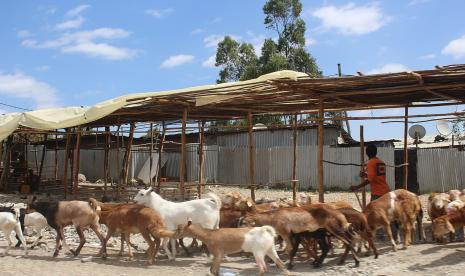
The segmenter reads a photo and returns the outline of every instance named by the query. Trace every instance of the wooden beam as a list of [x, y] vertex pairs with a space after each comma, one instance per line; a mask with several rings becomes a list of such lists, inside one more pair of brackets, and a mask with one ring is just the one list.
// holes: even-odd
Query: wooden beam
[[64, 156], [64, 161], [63, 180], [62, 180], [64, 191], [64, 196], [65, 200], [67, 198], [68, 190], [67, 184], [68, 178], [68, 170], [70, 153], [71, 135], [71, 134], [67, 133], [71, 130], [67, 129], [66, 130], [67, 134], [66, 135], [66, 142]]
[[153, 151], [154, 145], [153, 128], [153, 123], [150, 123], [150, 147], [149, 164], [149, 186], [152, 187], [153, 187], [152, 178], [153, 160]]
[[[408, 112], [408, 107], [405, 107], [405, 111], [404, 132], [404, 145], [403, 149], [404, 159], [404, 164], [407, 164], [408, 162], [408, 150], [407, 146], [408, 124], [408, 117], [409, 119]], [[408, 186], [408, 165], [405, 165], [403, 168], [404, 175], [403, 184], [403, 188], [407, 190]]]
[[116, 199], [119, 199], [120, 193], [120, 192], [119, 188], [121, 184], [122, 174], [121, 170], [120, 153], [120, 131], [121, 125], [118, 125], [117, 129], [116, 142], [116, 149], [117, 169], [118, 181], [116, 187], [113, 187], [113, 189], [116, 188]]
[[[412, 115], [408, 115], [388, 116], [384, 116], [362, 117], [337, 117], [331, 118], [332, 121], [349, 120], [376, 120], [395, 119], [416, 118], [430, 117], [451, 116], [461, 116], [465, 115], [465, 112], [453, 112], [449, 113], [436, 113], [432, 114]], [[324, 121], [324, 119], [316, 118], [310, 118], [306, 120], [309, 121]], [[406, 108], [410, 108], [408, 107], [403, 107]]]
[[104, 196], [106, 196], [107, 192], [107, 187], [109, 175], [109, 156], [111, 144], [110, 141], [110, 127], [106, 126], [108, 127], [105, 127], [105, 134], [104, 161]]
[[0, 190], [2, 190], [6, 192], [8, 191], [8, 177], [10, 165], [10, 154], [13, 142], [13, 135], [10, 135], [6, 141], [2, 152], [3, 156], [2, 157], [3, 169], [2, 174], [0, 178]]
[[81, 132], [82, 128], [78, 126], [78, 131], [76, 137], [76, 141], [73, 158], [74, 167], [73, 176], [73, 184], [72, 193], [74, 197], [76, 197], [78, 193], [78, 185], [79, 183], [78, 178], [80, 167], [80, 154], [81, 136]]
[[162, 156], [164, 145], [166, 132], [165, 121], [162, 121], [162, 131], [161, 140], [158, 146], [158, 157], [157, 176], [157, 185], [156, 192], [159, 193], [160, 193], [161, 179], [161, 172]]
[[204, 182], [204, 133], [205, 121], [201, 120], [203, 121], [199, 121], [198, 125], [199, 127], [199, 140], [198, 151], [199, 165], [198, 188], [197, 186], [198, 197], [201, 198], [202, 190]]
[[46, 150], [47, 134], [44, 134], [44, 144], [43, 146], [41, 159], [40, 166], [38, 174], [39, 178], [39, 182], [41, 179], [43, 170], [43, 166], [45, 161]]
[[251, 196], [252, 200], [255, 201], [255, 185], [254, 164], [254, 149], [253, 128], [253, 116], [251, 111], [249, 111], [248, 114], [248, 147], [249, 179], [249, 183], [252, 185], [250, 186]]
[[297, 176], [297, 130], [297, 124], [298, 126], [297, 119], [297, 114], [294, 114], [293, 121], [293, 154], [292, 173], [292, 183], [293, 199], [295, 202], [297, 198], [296, 193], [297, 195], [297, 181], [298, 183]]
[[184, 186], [185, 182], [186, 162], [186, 156], [187, 158], [186, 149], [186, 133], [187, 115], [188, 111], [186, 107], [183, 111], [182, 119], [182, 123], [181, 144], [181, 152], [180, 169], [179, 173], [180, 179], [180, 184], [181, 200], [184, 201], [185, 199], [185, 191]]
[[325, 203], [324, 202], [324, 173], [323, 160], [324, 132], [324, 101], [321, 97], [319, 100], [319, 111], [318, 132], [318, 139], [317, 144], [318, 142], [317, 157], [317, 164], [318, 186], [319, 202]]
[[[360, 170], [361, 172], [366, 170], [365, 169], [364, 167], [365, 165], [365, 155], [364, 136], [364, 126], [362, 125], [360, 125], [360, 165], [361, 163]], [[366, 198], [366, 186], [363, 186], [362, 191], [362, 208], [363, 210], [366, 206], [367, 199]]]
[[59, 180], [58, 179], [58, 136], [59, 135], [55, 134], [55, 138], [54, 155], [54, 173], [55, 181]]
[[[123, 183], [126, 187], [128, 183], [128, 177], [129, 167], [131, 155], [132, 146], [135, 128], [135, 124], [133, 121], [130, 125], [130, 131], [128, 141], [126, 145], [126, 148], [124, 157], [123, 178]], [[119, 188], [121, 189], [121, 184]]]

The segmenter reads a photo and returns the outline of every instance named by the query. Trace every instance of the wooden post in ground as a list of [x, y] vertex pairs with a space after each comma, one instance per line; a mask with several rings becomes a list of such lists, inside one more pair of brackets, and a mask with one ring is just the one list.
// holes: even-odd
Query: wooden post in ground
[[407, 166], [408, 160], [408, 149], [407, 145], [408, 145], [407, 141], [408, 129], [408, 108], [406, 105], [405, 110], [404, 129], [404, 146], [403, 150], [404, 158], [404, 164], [406, 164], [403, 168], [404, 175], [403, 184], [403, 188], [407, 190], [408, 188], [408, 164]]
[[199, 129], [199, 143], [198, 148], [199, 168], [198, 185], [197, 187], [198, 197], [201, 198], [202, 189], [204, 182], [204, 132], [205, 122], [203, 119], [202, 121], [198, 123]]
[[54, 156], [54, 170], [55, 182], [57, 182], [58, 178], [58, 143], [57, 138], [58, 140], [58, 136], [56, 133], [55, 137], [55, 141]]
[[0, 178], [0, 190], [7, 192], [9, 188], [8, 187], [8, 178], [11, 160], [10, 155], [11, 150], [13, 141], [13, 135], [10, 135], [6, 141], [2, 152], [3, 156], [2, 157], [3, 169], [2, 174]]
[[296, 201], [297, 187], [297, 181], [298, 183], [297, 176], [297, 114], [294, 114], [293, 129], [293, 155], [292, 174], [292, 186], [293, 196], [293, 200]]
[[68, 129], [66, 129], [66, 142], [64, 156], [64, 164], [63, 179], [62, 181], [64, 189], [64, 197], [66, 200], [67, 196], [68, 190], [67, 184], [68, 178], [68, 170], [69, 162], [71, 135], [69, 134], [70, 130]]
[[248, 150], [249, 172], [249, 179], [251, 195], [252, 200], [255, 201], [255, 186], [254, 165], [254, 150], [253, 129], [253, 116], [251, 111], [249, 111], [248, 114]]
[[119, 187], [121, 183], [121, 172], [120, 153], [120, 131], [121, 125], [118, 125], [117, 129], [116, 142], [116, 150], [117, 168], [117, 173], [118, 181], [115, 188], [113, 185], [113, 189], [117, 188], [116, 189], [116, 198], [119, 199]]
[[107, 192], [107, 187], [109, 175], [109, 163], [110, 143], [110, 138], [111, 140], [110, 133], [110, 127], [106, 126], [105, 129], [105, 136], [104, 155], [104, 196], [106, 196]]
[[76, 197], [78, 193], [78, 186], [79, 182], [78, 178], [80, 169], [80, 154], [81, 134], [82, 128], [78, 126], [77, 131], [76, 138], [76, 142], [73, 157], [74, 170], [73, 175], [73, 182], [72, 193], [74, 197]]
[[39, 171], [39, 181], [41, 181], [42, 174], [43, 170], [43, 166], [45, 161], [46, 150], [47, 134], [44, 134], [44, 143], [42, 151], [41, 161]]
[[322, 98], [320, 98], [319, 101], [319, 115], [318, 126], [317, 157], [317, 166], [318, 186], [319, 202], [324, 202], [324, 178], [323, 157], [324, 135], [324, 102]]
[[153, 123], [150, 123], [150, 143], [149, 160], [149, 186], [151, 187], [153, 186], [152, 179], [153, 160], [153, 149], [154, 145], [153, 128]]
[[[130, 127], [130, 131], [128, 141], [126, 145], [126, 148], [123, 163], [124, 164], [123, 171], [123, 184], [126, 185], [128, 184], [128, 179], [129, 165], [131, 156], [131, 152], [134, 134], [135, 128], [135, 123], [131, 121]], [[121, 185], [119, 185], [119, 190], [121, 189]], [[119, 193], [121, 192], [120, 190]]]
[[162, 154], [164, 146], [166, 130], [165, 127], [165, 123], [166, 122], [162, 121], [162, 132], [161, 139], [158, 146], [158, 156], [157, 175], [157, 185], [156, 192], [159, 193], [160, 193], [161, 179], [161, 172], [162, 158]]
[[[361, 166], [360, 167], [360, 171], [366, 171], [364, 170], [365, 160], [365, 155], [364, 136], [364, 127], [362, 124], [360, 127], [360, 162]], [[366, 206], [366, 186], [363, 186], [362, 191], [362, 208], [365, 208]], [[362, 178], [362, 182], [364, 179], [366, 178]]]
[[183, 112], [182, 121], [181, 145], [181, 155], [179, 176], [180, 178], [180, 187], [179, 187], [181, 194], [181, 200], [184, 201], [185, 199], [185, 186], [184, 188], [185, 182], [186, 162], [186, 134], [187, 114], [187, 108], [184, 108]]

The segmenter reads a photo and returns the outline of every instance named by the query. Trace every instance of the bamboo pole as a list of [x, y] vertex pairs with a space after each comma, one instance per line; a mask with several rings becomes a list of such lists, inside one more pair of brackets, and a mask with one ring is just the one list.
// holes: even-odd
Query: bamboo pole
[[165, 123], [166, 122], [162, 121], [162, 131], [161, 140], [158, 146], [158, 152], [159, 154], [158, 158], [157, 175], [157, 185], [156, 192], [159, 193], [160, 193], [161, 185], [161, 172], [162, 158], [162, 154], [165, 140], [166, 130]]
[[153, 128], [153, 123], [150, 123], [150, 143], [149, 166], [149, 186], [152, 187], [152, 178], [153, 160], [153, 149], [154, 145]]
[[293, 154], [292, 173], [292, 186], [293, 196], [293, 200], [296, 201], [297, 195], [297, 191], [296, 186], [298, 181], [297, 178], [297, 114], [294, 115], [293, 130]]
[[[63, 181], [62, 179], [64, 190], [64, 194], [65, 200], [67, 197], [68, 189], [67, 185], [68, 175], [69, 157], [70, 153], [70, 145], [71, 135], [67, 133], [66, 136], [66, 142], [64, 156], [64, 162]], [[70, 129], [66, 129], [66, 132], [70, 131], [68, 130]]]
[[110, 142], [111, 137], [110, 136], [110, 127], [106, 126], [108, 127], [105, 127], [105, 143], [104, 162], [104, 194], [105, 198], [107, 194], [107, 190], [109, 171], [109, 156], [111, 143]]
[[179, 176], [180, 178], [180, 184], [181, 200], [184, 201], [185, 199], [185, 191], [184, 187], [185, 181], [186, 158], [186, 133], [187, 113], [187, 108], [184, 108], [182, 118], [182, 124], [181, 143], [182, 141], [181, 150], [181, 155]]
[[201, 198], [202, 189], [204, 182], [204, 133], [205, 121], [202, 120], [200, 123], [200, 120], [198, 124], [199, 130], [199, 140], [198, 151], [199, 165], [198, 188], [197, 186], [198, 197]]
[[[116, 187], [116, 198], [119, 199], [119, 189], [121, 181], [121, 172], [120, 153], [120, 131], [121, 125], [118, 125], [117, 129], [116, 142], [116, 148], [117, 170], [118, 181]], [[113, 188], [114, 189], [115, 189], [114, 185]]]
[[58, 179], [58, 136], [56, 133], [55, 137], [54, 158], [54, 171], [55, 181], [59, 180]]
[[319, 202], [324, 202], [324, 174], [323, 161], [324, 129], [324, 103], [322, 98], [320, 98], [319, 101], [319, 111], [318, 132], [318, 140], [317, 159], [318, 171], [317, 169], [318, 177], [318, 186]]
[[252, 112], [248, 111], [248, 127], [249, 125], [248, 132], [248, 150], [249, 170], [249, 179], [251, 195], [252, 200], [255, 201], [255, 185], [254, 164], [254, 150], [253, 129], [253, 117]]
[[47, 136], [45, 133], [44, 138], [44, 143], [42, 151], [41, 161], [39, 171], [39, 182], [41, 179], [43, 170], [43, 166], [45, 161], [46, 149]]
[[[408, 145], [407, 141], [408, 129], [408, 107], [405, 107], [405, 113], [404, 132], [404, 146], [403, 150], [404, 156], [404, 164], [407, 164], [408, 162], [408, 149], [407, 145]], [[405, 166], [404, 167], [404, 171], [403, 188], [407, 190], [408, 188], [408, 165], [407, 165]]]
[[[126, 145], [126, 148], [123, 162], [123, 184], [126, 185], [128, 184], [128, 179], [129, 165], [131, 156], [131, 152], [134, 134], [135, 127], [135, 123], [133, 121], [130, 125], [130, 131], [128, 141]], [[119, 190], [121, 189], [121, 185], [119, 185]]]
[[[365, 159], [365, 154], [364, 135], [364, 127], [362, 124], [360, 127], [360, 165], [361, 163], [360, 171], [364, 171]], [[362, 191], [362, 208], [365, 208], [366, 206], [367, 199], [366, 198], [366, 186], [363, 186]]]
[[80, 162], [80, 152], [81, 138], [81, 134], [82, 128], [78, 126], [78, 132], [76, 136], [76, 142], [73, 157], [74, 168], [73, 175], [73, 188], [72, 193], [74, 197], [76, 197], [79, 191], [79, 186], [78, 188], [79, 183], [78, 176], [79, 178]]

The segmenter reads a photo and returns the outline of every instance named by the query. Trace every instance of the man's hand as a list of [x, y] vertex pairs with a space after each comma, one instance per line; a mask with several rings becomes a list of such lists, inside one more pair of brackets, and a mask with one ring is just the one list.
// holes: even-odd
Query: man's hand
[[355, 191], [359, 189], [360, 188], [359, 185], [351, 185], [350, 188], [351, 191]]

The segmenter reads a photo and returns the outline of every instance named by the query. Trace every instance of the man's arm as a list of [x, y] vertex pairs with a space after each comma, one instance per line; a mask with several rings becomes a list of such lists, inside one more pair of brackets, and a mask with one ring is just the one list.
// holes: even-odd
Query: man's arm
[[350, 186], [350, 190], [353, 191], [359, 190], [361, 188], [368, 185], [370, 183], [368, 179], [364, 180], [361, 184], [357, 185], [354, 185]]

